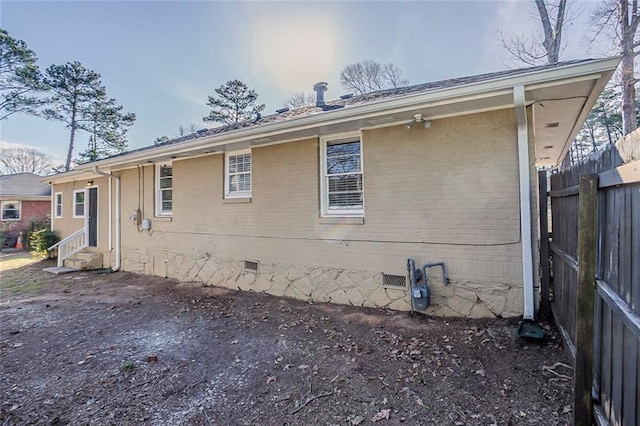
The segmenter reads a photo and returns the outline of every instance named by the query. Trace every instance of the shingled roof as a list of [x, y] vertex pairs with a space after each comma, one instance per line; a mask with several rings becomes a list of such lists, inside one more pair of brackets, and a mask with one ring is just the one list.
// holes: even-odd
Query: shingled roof
[[593, 59], [581, 59], [518, 69], [512, 69], [463, 77], [454, 78], [396, 88], [377, 91], [360, 95], [344, 96], [336, 100], [328, 101], [322, 106], [307, 106], [265, 116], [259, 116], [252, 120], [200, 130], [194, 133], [180, 137], [164, 142], [115, 155], [111, 158], [152, 149], [161, 146], [173, 145], [234, 131], [255, 127], [278, 122], [283, 122], [297, 118], [321, 114], [329, 114], [333, 111], [341, 110], [346, 107], [363, 105], [371, 103], [394, 99], [459, 87], [503, 78], [507, 78], [525, 74], [593, 61]]
[[51, 189], [49, 185], [40, 182], [41, 178], [40, 176], [30, 173], [18, 173], [20, 174], [2, 175], [0, 177], [0, 197], [5, 198], [12, 197], [17, 199], [35, 197], [49, 197], [51, 194]]

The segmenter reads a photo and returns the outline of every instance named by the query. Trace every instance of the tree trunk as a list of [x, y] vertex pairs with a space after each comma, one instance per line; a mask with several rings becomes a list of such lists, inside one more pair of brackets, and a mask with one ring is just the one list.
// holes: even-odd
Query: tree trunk
[[589, 125], [588, 128], [590, 140], [592, 147], [592, 152], [593, 152], [597, 151], [598, 147], [596, 142], [595, 131], [594, 126]]
[[72, 105], [71, 126], [70, 139], [67, 157], [65, 167], [65, 171], [69, 171], [70, 169], [71, 162], [74, 145], [75, 135], [77, 123], [76, 124], [77, 104], [77, 100], [74, 96], [74, 99]]
[[632, 45], [632, 41], [626, 40], [623, 47], [623, 55], [621, 72], [622, 88], [622, 108], [623, 130], [624, 135], [631, 133], [638, 127], [636, 119], [635, 102], [635, 89], [634, 66], [634, 59]]
[[638, 127], [636, 119], [635, 106], [635, 88], [634, 65], [634, 53], [633, 48], [634, 38], [638, 24], [637, 7], [637, 0], [633, 0], [631, 15], [629, 15], [629, 7], [628, 0], [618, 0], [618, 22], [621, 34], [622, 66], [621, 70], [622, 92], [622, 111], [623, 131], [624, 135], [631, 133]]
[[65, 165], [65, 171], [69, 171], [71, 162], [74, 144], [76, 126], [74, 121], [71, 126], [70, 139], [69, 147]]
[[547, 6], [544, 0], [535, 0], [543, 27], [544, 36], [543, 45], [547, 54], [547, 59], [549, 64], [553, 64], [558, 62], [559, 58], [561, 43], [561, 36], [564, 23], [564, 18], [566, 7], [566, 0], [561, 0], [559, 1], [555, 28], [553, 27], [548, 13]]

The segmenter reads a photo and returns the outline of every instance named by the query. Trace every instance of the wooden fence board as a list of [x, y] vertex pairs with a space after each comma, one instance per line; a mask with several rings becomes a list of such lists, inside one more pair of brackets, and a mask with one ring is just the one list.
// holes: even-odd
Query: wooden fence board
[[640, 314], [640, 285], [637, 284], [640, 283], [640, 228], [640, 185], [633, 185], [631, 189], [631, 201], [632, 205], [631, 212], [631, 243], [630, 250], [632, 258], [631, 275], [631, 282], [633, 285], [630, 306], [636, 313]]
[[549, 319], [551, 318], [550, 297], [550, 281], [549, 248], [548, 215], [548, 209], [547, 180], [545, 171], [538, 172], [539, 190], [539, 208], [540, 244], [541, 274], [541, 291], [540, 311], [542, 315]]
[[612, 353], [612, 369], [611, 392], [611, 404], [612, 402], [610, 424], [622, 424], [621, 420], [623, 391], [623, 344], [623, 325], [618, 317], [612, 316]]
[[628, 186], [616, 189], [616, 191], [621, 193], [620, 226], [620, 231], [618, 253], [619, 267], [618, 271], [619, 285], [619, 290], [618, 294], [624, 299], [627, 304], [631, 303], [632, 284], [630, 280], [630, 274], [632, 266], [631, 253], [631, 188]]
[[610, 192], [607, 192], [606, 226], [605, 242], [606, 240], [605, 249], [606, 257], [604, 278], [606, 282], [611, 284], [615, 291], [619, 290], [617, 273], [618, 265], [618, 253], [619, 249], [618, 245], [619, 235], [619, 217], [617, 210], [619, 203], [618, 197]]
[[623, 412], [622, 423], [625, 425], [636, 425], [640, 423], [640, 419], [637, 415], [636, 408], [638, 404], [638, 388], [636, 386], [639, 379], [638, 364], [638, 349], [639, 345], [637, 339], [636, 341], [629, 331], [625, 326], [623, 338], [624, 342], [624, 363], [623, 368], [624, 372], [623, 381], [624, 379], [623, 390], [624, 395], [623, 406]]
[[610, 398], [611, 392], [611, 383], [612, 371], [611, 367], [612, 355], [612, 320], [611, 309], [605, 305], [603, 311], [603, 319], [602, 340], [601, 344], [602, 350], [602, 364], [601, 368], [600, 401], [607, 418], [610, 418], [611, 414], [611, 402]]
[[598, 248], [596, 260], [596, 276], [603, 277], [604, 275], [604, 256], [605, 232], [606, 210], [606, 200], [607, 198], [606, 191], [599, 191], [598, 196]]
[[[623, 425], [640, 425], [640, 155], [640, 129], [587, 161], [573, 168], [552, 175], [550, 188], [553, 237], [550, 247], [553, 267], [552, 274], [552, 312], [570, 352], [579, 353], [585, 349], [576, 344], [576, 313], [578, 277], [576, 271], [581, 270], [577, 241], [578, 211], [579, 197], [577, 193], [581, 175], [598, 174], [596, 260], [593, 278], [598, 285], [593, 316], [593, 364], [594, 380], [593, 391], [597, 398], [594, 410], [598, 424]], [[586, 282], [583, 276], [579, 282]]]
[[[636, 401], [636, 416], [637, 422], [636, 424], [640, 423], [640, 403], [638, 403], [638, 400], [640, 400], [640, 360], [637, 361], [636, 380], [636, 391], [635, 395]], [[640, 342], [638, 345], [638, 354], [640, 354]]]

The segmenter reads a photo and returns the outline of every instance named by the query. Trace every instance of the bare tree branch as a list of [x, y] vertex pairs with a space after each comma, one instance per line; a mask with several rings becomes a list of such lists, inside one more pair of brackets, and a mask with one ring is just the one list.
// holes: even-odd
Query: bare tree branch
[[514, 58], [519, 61], [529, 65], [538, 65], [543, 62], [550, 63], [555, 63], [559, 61], [561, 51], [564, 49], [562, 43], [562, 31], [565, 26], [573, 17], [567, 17], [567, 0], [555, 0], [551, 1], [539, 0], [534, 0], [542, 27], [542, 36], [532, 31], [530, 36], [518, 35], [513, 36], [508, 40], [506, 40], [504, 34], [500, 32], [501, 43], [504, 49]]
[[374, 91], [405, 86], [409, 84], [409, 80], [402, 77], [403, 71], [397, 66], [391, 63], [383, 64], [370, 60], [366, 60], [355, 64], [350, 64], [343, 69], [340, 75], [341, 84], [347, 90], [360, 94], [369, 93]]
[[309, 93], [308, 95], [303, 92], [295, 92], [288, 98], [283, 101], [283, 106], [285, 107], [294, 109], [307, 106], [315, 105], [316, 100], [314, 95]]
[[53, 165], [48, 157], [43, 152], [33, 148], [19, 147], [12, 147], [0, 148], [0, 174], [32, 173], [39, 175], [45, 175], [51, 172]]

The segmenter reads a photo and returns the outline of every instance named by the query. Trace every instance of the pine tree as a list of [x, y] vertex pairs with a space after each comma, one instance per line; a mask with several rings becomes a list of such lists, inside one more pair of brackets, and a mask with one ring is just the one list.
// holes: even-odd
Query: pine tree
[[256, 104], [258, 96], [254, 89], [249, 89], [247, 85], [238, 80], [233, 80], [226, 83], [215, 90], [217, 96], [210, 96], [207, 104], [211, 109], [210, 114], [202, 119], [206, 122], [213, 122], [225, 124], [232, 124], [247, 120], [253, 119], [265, 108], [265, 104]]
[[85, 163], [107, 157], [127, 150], [128, 146], [126, 136], [127, 130], [134, 124], [136, 117], [134, 113], [122, 113], [123, 106], [116, 104], [116, 100], [112, 98], [110, 99], [99, 99], [93, 102], [89, 109], [83, 115], [81, 126], [82, 129], [90, 133], [88, 148], [79, 154], [79, 158], [78, 163]]
[[0, 121], [17, 112], [36, 114], [37, 108], [42, 105], [42, 100], [32, 94], [39, 91], [47, 89], [43, 83], [41, 74], [36, 63], [37, 58], [34, 52], [28, 48], [25, 42], [11, 37], [6, 30], [0, 29]]
[[110, 154], [114, 148], [117, 152], [126, 149], [126, 140], [124, 136], [135, 119], [135, 115], [128, 113], [124, 115], [121, 111], [123, 106], [116, 106], [116, 100], [107, 97], [105, 88], [101, 83], [99, 74], [86, 68], [76, 61], [60, 65], [53, 65], [47, 68], [44, 81], [49, 87], [52, 94], [46, 101], [51, 106], [44, 110], [43, 114], [46, 118], [64, 122], [70, 130], [69, 146], [65, 166], [66, 172], [70, 169], [77, 131], [85, 131], [90, 133], [92, 137], [89, 150], [85, 154], [85, 159], [100, 158], [101, 153], [105, 148]]

